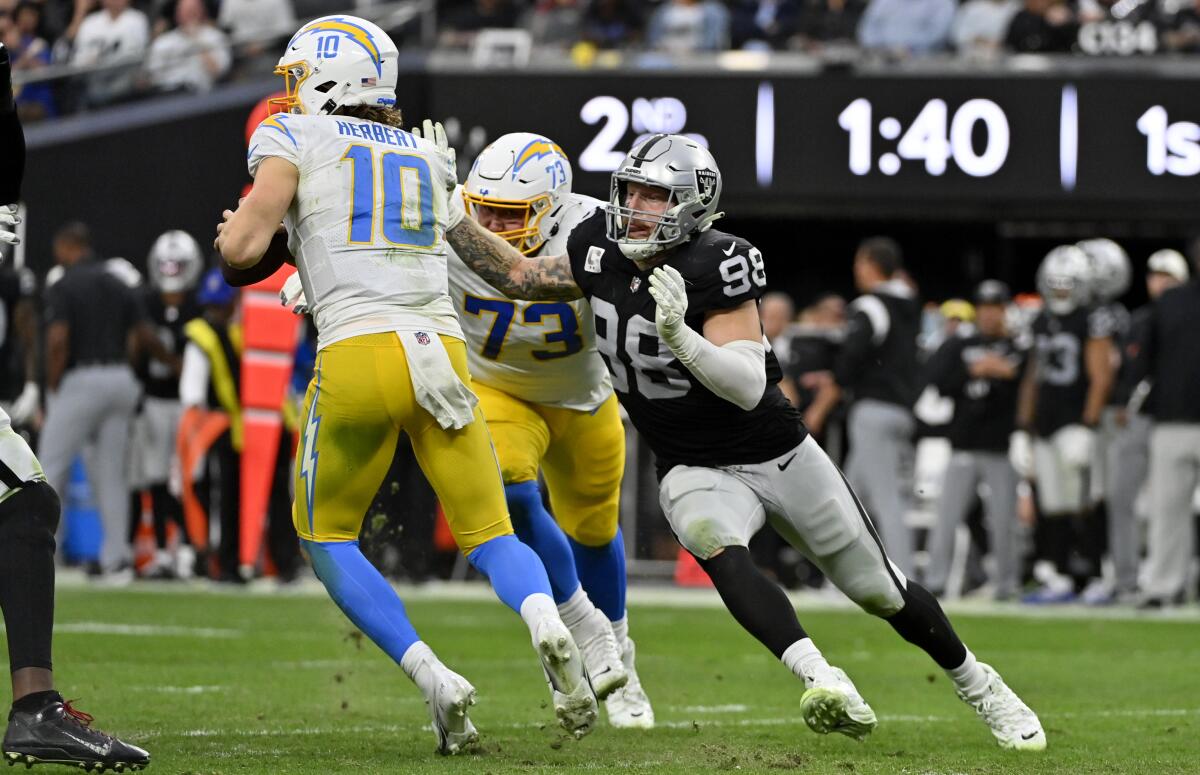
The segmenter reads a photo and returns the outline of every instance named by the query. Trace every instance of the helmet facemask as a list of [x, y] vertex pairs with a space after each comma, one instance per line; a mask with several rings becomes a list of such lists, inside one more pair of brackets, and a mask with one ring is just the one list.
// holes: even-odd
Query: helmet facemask
[[523, 214], [521, 227], [494, 233], [525, 255], [531, 255], [541, 248], [545, 241], [541, 228], [542, 222], [552, 208], [552, 201], [550, 195], [546, 194], [527, 200], [515, 200], [501, 199], [472, 193], [463, 187], [463, 197], [468, 215], [477, 221], [478, 208], [482, 206], [498, 210], [514, 211]]
[[1068, 275], [1056, 274], [1048, 274], [1044, 279], [1045, 301], [1048, 310], [1057, 315], [1068, 315], [1078, 307], [1078, 282], [1075, 278]]
[[[691, 192], [662, 186], [652, 182], [632, 181], [669, 191], [665, 210], [661, 213], [633, 208], [626, 206], [629, 178], [613, 174], [609, 204], [605, 209], [608, 238], [616, 243], [624, 255], [634, 261], [644, 261], [669, 248], [686, 241], [691, 235], [683, 233], [680, 224], [680, 214], [692, 201], [680, 201]], [[633, 238], [628, 235], [634, 219], [653, 225], [649, 234], [642, 238]]]

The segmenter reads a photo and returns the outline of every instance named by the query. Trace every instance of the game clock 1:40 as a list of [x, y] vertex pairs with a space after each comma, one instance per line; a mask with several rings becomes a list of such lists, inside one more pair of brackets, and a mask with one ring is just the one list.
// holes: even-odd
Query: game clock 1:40
[[[838, 116], [838, 125], [849, 134], [849, 170], [857, 176], [868, 175], [875, 169], [887, 176], [898, 174], [905, 160], [921, 161], [928, 175], [940, 176], [946, 173], [950, 160], [961, 171], [972, 177], [985, 178], [997, 173], [1007, 161], [1010, 144], [1009, 122], [1002, 108], [993, 101], [985, 99], [970, 99], [951, 113], [945, 100], [934, 98], [926, 103], [906, 130], [895, 117], [884, 117], [875, 122], [873, 105], [867, 98], [859, 98], [852, 101]], [[894, 152], [885, 152], [876, 157], [873, 140], [876, 130], [885, 141], [897, 141]], [[983, 140], [977, 145], [976, 136]]]

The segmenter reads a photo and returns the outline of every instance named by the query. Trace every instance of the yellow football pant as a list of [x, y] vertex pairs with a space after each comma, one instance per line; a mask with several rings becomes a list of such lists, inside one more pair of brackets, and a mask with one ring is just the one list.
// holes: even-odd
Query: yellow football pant
[[479, 398], [497, 454], [505, 484], [537, 481], [539, 467], [544, 473], [555, 518], [566, 534], [579, 543], [590, 546], [605, 546], [615, 537], [619, 523], [619, 501], [625, 454], [625, 433], [619, 416], [617, 398], [613, 395], [593, 413], [530, 403], [477, 382], [472, 386]]
[[[439, 498], [455, 540], [465, 554], [492, 538], [513, 533], [496, 459], [481, 412], [476, 408], [476, 421], [459, 430], [444, 430], [416, 400], [402, 343], [394, 332], [357, 336], [331, 345], [319, 353], [315, 372], [306, 394], [304, 405], [304, 435], [298, 448], [293, 516], [299, 537], [318, 542], [356, 540], [365, 516], [391, 464], [401, 429], [407, 432], [421, 468]], [[469, 385], [465, 342], [445, 336], [441, 337], [457, 374]]]

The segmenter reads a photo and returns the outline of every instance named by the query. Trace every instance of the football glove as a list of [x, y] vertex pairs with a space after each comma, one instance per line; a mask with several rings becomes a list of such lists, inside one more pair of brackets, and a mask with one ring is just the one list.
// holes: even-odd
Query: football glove
[[1034, 470], [1032, 443], [1029, 432], [1019, 430], [1013, 432], [1010, 436], [1008, 452], [1009, 461], [1020, 478], [1025, 479], [1032, 478]]
[[22, 221], [17, 214], [17, 205], [11, 204], [9, 205], [0, 205], [0, 243], [15, 245], [19, 244], [20, 240], [16, 233], [16, 226]]
[[429, 119], [424, 119], [420, 130], [414, 126], [409, 131], [412, 135], [423, 138], [434, 143], [438, 151], [443, 156], [447, 170], [447, 190], [452, 193], [457, 184], [457, 172], [456, 151], [449, 143], [447, 135], [443, 126], [440, 122], [435, 122]]
[[649, 293], [656, 303], [656, 327], [661, 337], [673, 351], [678, 349], [685, 324], [685, 317], [688, 306], [688, 301], [685, 282], [682, 276], [674, 267], [662, 266], [654, 269], [649, 279], [650, 284]]
[[294, 314], [301, 315], [308, 313], [308, 304], [300, 278], [299, 273], [293, 273], [285, 282], [280, 291], [281, 306], [289, 307]]
[[1080, 469], [1086, 468], [1091, 465], [1095, 441], [1095, 434], [1093, 430], [1081, 424], [1075, 424], [1064, 427], [1055, 434], [1054, 443], [1064, 463], [1071, 468]]

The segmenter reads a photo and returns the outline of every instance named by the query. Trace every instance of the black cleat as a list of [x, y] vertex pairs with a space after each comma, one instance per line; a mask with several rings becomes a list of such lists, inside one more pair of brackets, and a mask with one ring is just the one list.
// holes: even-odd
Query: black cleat
[[3, 743], [3, 755], [10, 765], [21, 763], [29, 768], [36, 764], [60, 764], [78, 767], [86, 772], [102, 772], [109, 770], [120, 772], [141, 770], [149, 764], [149, 752], [90, 727], [93, 717], [76, 709], [56, 695], [57, 699], [51, 701], [38, 711], [30, 712], [12, 709]]

